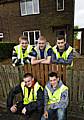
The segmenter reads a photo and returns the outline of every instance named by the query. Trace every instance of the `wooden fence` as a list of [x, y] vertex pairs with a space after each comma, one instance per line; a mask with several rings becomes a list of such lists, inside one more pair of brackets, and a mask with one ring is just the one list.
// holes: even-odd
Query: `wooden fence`
[[25, 73], [30, 72], [32, 73], [35, 78], [39, 80], [42, 85], [44, 86], [48, 79], [48, 73], [52, 71], [57, 72], [59, 76], [63, 81], [65, 84], [66, 80], [66, 66], [64, 65], [59, 65], [53, 64], [47, 65], [43, 64], [31, 65], [27, 64], [29, 65], [25, 65], [24, 67], [24, 71]]
[[23, 74], [27, 72], [31, 72], [36, 79], [44, 86], [45, 82], [46, 83], [48, 79], [48, 73], [52, 71], [54, 71], [58, 73], [60, 78], [64, 78], [63, 79], [65, 83], [66, 77], [66, 66], [53, 64], [51, 65], [42, 65], [44, 64], [33, 65], [33, 66], [29, 64], [27, 66], [26, 64], [23, 68], [22, 66], [18, 67], [14, 67], [11, 65], [0, 65], [0, 106], [5, 107], [7, 96], [9, 92], [11, 89], [12, 88], [22, 80], [23, 76]]
[[73, 68], [67, 68], [66, 73], [66, 83], [69, 88], [69, 93], [70, 103], [68, 109], [68, 114], [69, 116], [73, 116], [73, 119], [71, 117], [71, 120], [80, 120], [84, 120], [84, 58], [80, 58], [78, 59], [74, 59], [74, 64]]
[[14, 67], [10, 65], [0, 65], [0, 107], [6, 108], [6, 104], [7, 96], [10, 90], [18, 83], [19, 83], [19, 75], [18, 72], [19, 74], [18, 69], [17, 67]]
[[7, 96], [9, 92], [11, 89], [12, 88], [22, 80], [23, 76], [24, 73], [31, 72], [35, 78], [37, 78], [43, 86], [47, 82], [48, 78], [48, 74], [49, 72], [54, 71], [58, 73], [60, 78], [62, 78], [64, 83], [66, 83], [69, 88], [69, 95], [70, 103], [68, 109], [68, 113], [69, 119], [71, 115], [74, 118], [70, 120], [83, 120], [84, 118], [84, 85], [83, 87], [84, 81], [84, 58], [76, 58], [78, 59], [74, 59], [74, 64], [73, 68], [64, 66], [65, 65], [55, 65], [57, 64], [43, 65], [44, 64], [33, 65], [33, 66], [29, 64], [24, 66], [25, 67], [14, 67], [10, 65], [0, 65], [0, 107], [2, 107], [6, 108], [6, 102]]

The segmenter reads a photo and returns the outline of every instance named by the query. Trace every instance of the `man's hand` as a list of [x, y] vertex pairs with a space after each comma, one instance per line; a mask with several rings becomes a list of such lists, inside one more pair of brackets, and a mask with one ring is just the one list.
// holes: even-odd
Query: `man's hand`
[[17, 107], [15, 103], [11, 108], [10, 107], [11, 112], [15, 113], [17, 111]]
[[62, 58], [60, 58], [57, 60], [59, 64], [64, 64], [65, 62], [66, 61]]
[[26, 108], [24, 107], [22, 110], [22, 114], [24, 114], [25, 116], [26, 112]]
[[46, 118], [48, 118], [48, 113], [49, 112], [45, 111], [43, 116]]

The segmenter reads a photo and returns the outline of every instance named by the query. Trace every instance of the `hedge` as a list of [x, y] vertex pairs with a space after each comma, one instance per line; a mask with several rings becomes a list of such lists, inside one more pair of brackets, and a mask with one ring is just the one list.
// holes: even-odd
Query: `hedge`
[[1, 41], [0, 46], [0, 60], [3, 59], [11, 58], [12, 57], [12, 53], [13, 47], [17, 44], [15, 43], [2, 43]]

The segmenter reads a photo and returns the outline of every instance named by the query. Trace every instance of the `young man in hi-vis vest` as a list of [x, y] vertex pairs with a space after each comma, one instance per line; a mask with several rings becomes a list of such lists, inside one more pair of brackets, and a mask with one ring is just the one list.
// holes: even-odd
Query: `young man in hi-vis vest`
[[59, 64], [65, 64], [72, 65], [73, 57], [73, 48], [67, 43], [66, 42], [65, 37], [62, 35], [58, 36], [57, 39], [56, 44], [53, 48], [53, 54], [54, 52], [52, 59], [53, 62]]
[[32, 56], [33, 56], [31, 60], [31, 64], [36, 64], [41, 63], [46, 64], [50, 64], [51, 60], [52, 53], [52, 49], [49, 43], [50, 42], [47, 42], [45, 37], [44, 36], [40, 36], [38, 39], [38, 42], [34, 49], [33, 54], [32, 52]]
[[[31, 116], [32, 118], [35, 113], [37, 118], [36, 119], [36, 120], [40, 120], [42, 115], [43, 105], [43, 98], [44, 94], [43, 92], [43, 88], [34, 78], [31, 73], [26, 73], [23, 78], [23, 81], [18, 85], [10, 91], [7, 99], [7, 107], [10, 112], [19, 114], [23, 114], [27, 120], [28, 120]], [[14, 104], [13, 103], [14, 97], [19, 93], [21, 93], [22, 97], [22, 100], [18, 101]]]
[[[44, 113], [41, 119], [42, 120], [47, 120], [45, 119], [50, 120], [56, 120], [54, 119], [59, 120], [66, 120], [66, 109], [68, 105], [68, 87], [64, 85], [57, 75], [58, 74], [54, 72], [50, 72], [52, 73], [49, 73], [49, 80], [45, 87], [44, 92]], [[53, 118], [53, 114], [55, 118], [53, 119], [51, 118]]]
[[26, 64], [31, 63], [31, 57], [32, 49], [33, 49], [32, 45], [29, 45], [27, 36], [20, 36], [19, 39], [19, 45], [14, 46], [12, 54], [12, 62], [13, 66], [23, 65]]

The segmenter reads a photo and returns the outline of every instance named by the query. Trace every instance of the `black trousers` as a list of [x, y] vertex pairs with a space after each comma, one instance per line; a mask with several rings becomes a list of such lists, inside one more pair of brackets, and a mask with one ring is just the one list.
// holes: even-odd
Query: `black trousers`
[[21, 120], [19, 119], [24, 120], [41, 120], [41, 117], [43, 113], [43, 109], [41, 109], [37, 110], [37, 109], [30, 112], [28, 110], [25, 115], [22, 114], [22, 110], [25, 106], [21, 100], [18, 104], [17, 102], [17, 112], [15, 113], [11, 113], [10, 111], [9, 116], [12, 116], [8, 118], [11, 118], [11, 120]]

